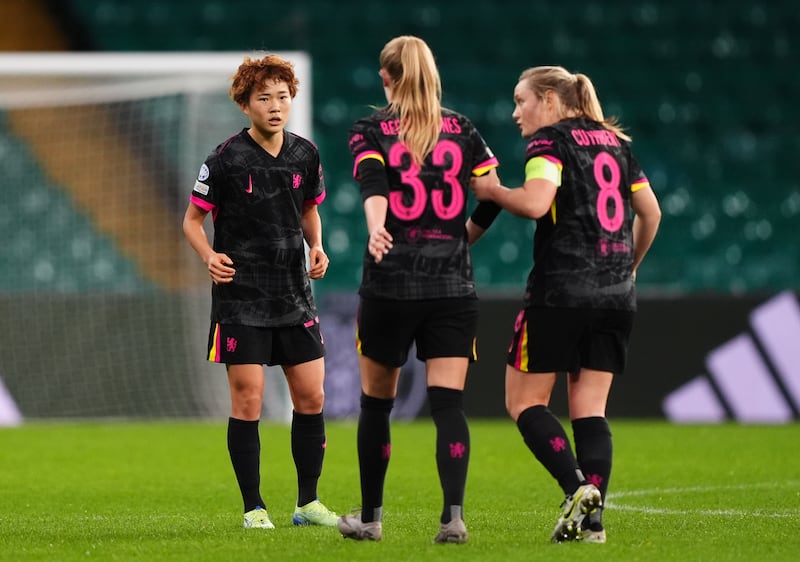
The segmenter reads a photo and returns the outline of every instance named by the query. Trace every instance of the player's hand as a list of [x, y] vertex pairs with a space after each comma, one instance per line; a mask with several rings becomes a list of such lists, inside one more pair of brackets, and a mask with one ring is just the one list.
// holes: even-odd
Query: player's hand
[[393, 239], [390, 233], [382, 226], [370, 233], [368, 244], [368, 251], [375, 261], [375, 263], [380, 263], [385, 255], [390, 251], [393, 246]]
[[500, 179], [495, 169], [493, 169], [482, 176], [472, 177], [470, 180], [470, 188], [473, 192], [476, 198], [480, 201], [490, 201], [494, 199], [492, 195], [495, 189], [500, 186]]
[[233, 267], [233, 262], [225, 253], [212, 253], [206, 261], [210, 277], [215, 284], [226, 283], [230, 283], [233, 279], [236, 271]]
[[314, 246], [309, 248], [309, 259], [311, 266], [308, 272], [310, 279], [320, 279], [324, 277], [329, 265], [330, 261], [328, 257], [321, 246]]

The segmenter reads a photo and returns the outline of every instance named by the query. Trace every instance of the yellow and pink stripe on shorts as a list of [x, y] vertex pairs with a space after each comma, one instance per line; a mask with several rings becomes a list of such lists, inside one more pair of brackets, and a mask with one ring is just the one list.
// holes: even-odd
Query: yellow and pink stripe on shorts
[[213, 362], [219, 363], [221, 359], [221, 352], [220, 354], [221, 347], [220, 324], [215, 322], [214, 330], [213, 343], [211, 349], [209, 350], [208, 361]]
[[528, 345], [528, 338], [527, 321], [524, 310], [519, 313], [517, 318], [516, 325], [519, 326], [515, 334], [517, 346], [516, 353], [513, 366], [519, 370], [527, 373], [529, 368]]

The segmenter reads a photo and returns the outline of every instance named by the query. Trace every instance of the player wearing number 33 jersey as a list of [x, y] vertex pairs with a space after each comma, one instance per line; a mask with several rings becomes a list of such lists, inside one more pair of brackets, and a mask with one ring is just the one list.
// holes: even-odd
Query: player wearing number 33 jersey
[[348, 144], [354, 159], [354, 175], [360, 186], [368, 234], [363, 263], [359, 303], [356, 319], [356, 344], [359, 360], [361, 391], [357, 444], [361, 486], [361, 515], [344, 515], [337, 523], [342, 536], [359, 540], [381, 540], [384, 484], [391, 452], [390, 415], [394, 406], [402, 367], [414, 345], [417, 359], [425, 363], [428, 402], [436, 430], [435, 458], [442, 491], [442, 508], [435, 542], [466, 543], [469, 537], [463, 515], [467, 470], [471, 451], [469, 429], [463, 406], [463, 395], [469, 363], [477, 359], [476, 338], [479, 312], [469, 249], [496, 217], [500, 207], [491, 203], [480, 203], [467, 220], [466, 210], [471, 178], [480, 176], [480, 182], [497, 182], [497, 161], [472, 123], [465, 117], [441, 106], [442, 86], [432, 51], [422, 39], [409, 35], [392, 38], [379, 53], [379, 73], [388, 105], [353, 123]]
[[[355, 122], [350, 133], [350, 149], [355, 161], [354, 177], [360, 180], [359, 166], [377, 162], [384, 167], [389, 190], [388, 209], [385, 226], [393, 237], [393, 248], [379, 264], [365, 251], [360, 292], [361, 297], [411, 300], [474, 296], [475, 292], [469, 246], [464, 232], [469, 181], [471, 177], [481, 175], [498, 165], [497, 160], [473, 124], [465, 116], [442, 107], [442, 123], [439, 139], [421, 167], [412, 162], [411, 154], [399, 139], [399, 116], [383, 109]], [[362, 184], [362, 198], [376, 194]]]
[[537, 220], [533, 248], [534, 265], [529, 275], [525, 299], [525, 306], [544, 306], [630, 310], [636, 308], [634, 283], [631, 274], [633, 267], [633, 245], [632, 216], [629, 211], [632, 193], [649, 185], [648, 180], [631, 152], [630, 143], [588, 117], [563, 120], [538, 130], [528, 142], [526, 153], [525, 179], [548, 179], [557, 185], [556, 194], [548, 212]]

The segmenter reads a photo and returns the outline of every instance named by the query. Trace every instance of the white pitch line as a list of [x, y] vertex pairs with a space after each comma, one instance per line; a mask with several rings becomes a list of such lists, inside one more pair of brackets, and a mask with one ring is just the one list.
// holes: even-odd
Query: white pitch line
[[800, 514], [800, 509], [767, 510], [719, 509], [704, 509], [696, 510], [661, 508], [650, 506], [635, 506], [619, 504], [612, 500], [619, 498], [649, 496], [661, 494], [675, 495], [689, 493], [700, 493], [724, 490], [750, 490], [760, 488], [787, 488], [800, 487], [800, 482], [794, 481], [786, 482], [772, 482], [689, 487], [677, 488], [656, 488], [641, 490], [622, 491], [608, 494], [606, 505], [609, 508], [621, 511], [631, 511], [651, 514], [674, 515], [685, 515], [689, 513], [714, 516], [775, 517], [781, 518], [796, 517]]

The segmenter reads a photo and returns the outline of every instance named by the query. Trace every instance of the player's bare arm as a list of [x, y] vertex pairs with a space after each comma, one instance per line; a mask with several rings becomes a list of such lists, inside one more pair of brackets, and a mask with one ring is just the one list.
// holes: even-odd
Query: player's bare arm
[[390, 251], [393, 246], [393, 239], [390, 233], [385, 229], [385, 222], [388, 206], [388, 199], [384, 196], [380, 195], [376, 195], [367, 198], [364, 202], [366, 221], [369, 234], [368, 249], [369, 253], [374, 258], [376, 263], [380, 263], [385, 255]]
[[633, 228], [634, 253], [633, 274], [635, 280], [635, 273], [655, 238], [661, 219], [661, 210], [652, 188], [648, 186], [633, 193], [631, 200], [632, 207], [635, 213]]
[[183, 229], [186, 237], [192, 247], [207, 266], [211, 278], [214, 283], [229, 283], [233, 280], [235, 273], [232, 261], [226, 254], [215, 252], [209, 243], [203, 225], [207, 212], [191, 203], [187, 207], [183, 222]]
[[309, 269], [308, 274], [311, 279], [319, 279], [324, 277], [329, 265], [330, 261], [323, 248], [322, 239], [322, 224], [317, 205], [313, 204], [309, 204], [303, 207], [302, 226], [305, 239], [309, 247]]

